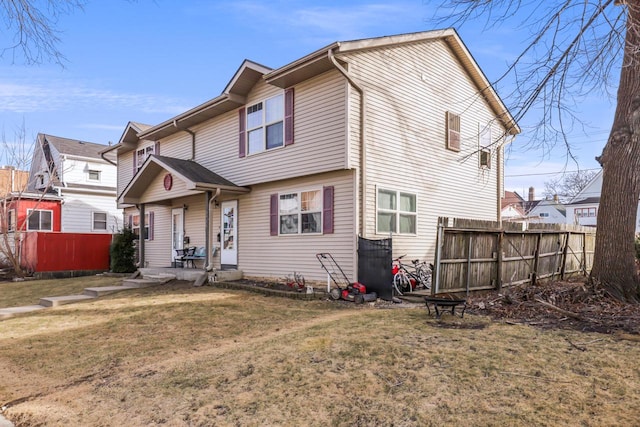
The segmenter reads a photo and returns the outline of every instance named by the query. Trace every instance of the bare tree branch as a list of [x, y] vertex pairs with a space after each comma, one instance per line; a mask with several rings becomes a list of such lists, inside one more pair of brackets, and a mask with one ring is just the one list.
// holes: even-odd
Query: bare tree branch
[[58, 48], [61, 32], [57, 27], [61, 16], [69, 14], [78, 9], [82, 10], [87, 1], [83, 0], [48, 0], [44, 1], [28, 0], [0, 0], [0, 19], [4, 24], [0, 31], [4, 35], [2, 43], [7, 45], [0, 46], [0, 59], [10, 55], [12, 63], [23, 62], [29, 65], [38, 64], [49, 61], [63, 65], [65, 61], [65, 57]]

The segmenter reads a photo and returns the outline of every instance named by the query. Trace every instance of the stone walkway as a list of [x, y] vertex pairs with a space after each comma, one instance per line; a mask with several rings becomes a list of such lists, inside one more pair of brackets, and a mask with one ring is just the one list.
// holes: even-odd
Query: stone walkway
[[97, 298], [103, 295], [134, 289], [142, 288], [162, 284], [174, 279], [175, 276], [167, 274], [162, 275], [146, 276], [141, 279], [124, 279], [122, 285], [116, 286], [94, 287], [84, 289], [83, 294], [51, 297], [45, 297], [40, 299], [38, 305], [31, 305], [16, 307], [4, 308], [0, 308], [0, 319], [4, 319], [9, 318], [17, 314], [26, 313], [60, 305], [73, 303]]

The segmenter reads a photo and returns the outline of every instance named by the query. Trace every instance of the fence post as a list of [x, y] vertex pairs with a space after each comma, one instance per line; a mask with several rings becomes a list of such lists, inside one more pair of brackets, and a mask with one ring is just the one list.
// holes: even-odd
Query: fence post
[[561, 272], [561, 280], [565, 280], [566, 266], [568, 251], [571, 233], [572, 232], [568, 231], [565, 234], [565, 245], [563, 249], [562, 261]]
[[583, 260], [581, 264], [582, 264], [583, 270], [583, 275], [587, 276], [587, 258], [586, 237], [586, 232], [582, 232], [582, 244]]
[[472, 241], [473, 234], [470, 231], [468, 234], [468, 246], [467, 267], [466, 288], [466, 296], [469, 297], [470, 287], [471, 271]]
[[533, 272], [532, 273], [531, 280], [531, 284], [533, 287], [536, 283], [537, 279], [537, 274], [539, 261], [540, 247], [542, 235], [542, 233], [538, 233], [537, 237], [536, 248], [534, 256]]
[[437, 294], [439, 290], [440, 274], [441, 247], [443, 238], [444, 218], [440, 217], [438, 221], [437, 229], [436, 244], [436, 255], [433, 275], [435, 279], [431, 294], [433, 295]]
[[503, 259], [503, 248], [504, 230], [501, 230], [498, 234], [498, 244], [497, 251], [498, 249], [497, 258], [497, 271], [496, 290], [501, 293], [502, 289], [502, 281]]

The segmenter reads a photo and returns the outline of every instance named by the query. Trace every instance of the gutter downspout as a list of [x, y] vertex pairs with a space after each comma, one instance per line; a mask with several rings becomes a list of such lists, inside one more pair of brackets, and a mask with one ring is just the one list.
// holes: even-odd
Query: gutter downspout
[[[365, 92], [363, 88], [357, 84], [351, 75], [336, 60], [333, 51], [336, 48], [328, 50], [328, 58], [336, 68], [360, 94], [360, 115], [359, 119], [360, 129], [360, 179], [362, 190], [362, 203], [360, 215], [361, 229], [361, 233], [362, 237], [366, 237], [366, 211], [367, 201], [366, 162], [366, 148], [365, 139], [366, 119], [365, 109], [366, 105], [365, 98]], [[339, 42], [337, 48], [341, 47]]]
[[100, 153], [100, 157], [107, 162], [117, 167], [119, 165], [115, 162], [111, 161], [111, 160], [106, 158], [105, 155], [108, 152], [113, 150], [108, 150], [104, 152], [102, 152]]
[[173, 120], [173, 125], [176, 129], [184, 131], [191, 135], [191, 156], [190, 160], [195, 161], [195, 154], [196, 148], [195, 150], [196, 145], [195, 132], [194, 132], [187, 128], [181, 129], [178, 125], [177, 120]]
[[[211, 196], [208, 202], [206, 210], [206, 228], [207, 232], [206, 253], [207, 251], [206, 260], [207, 260], [205, 270], [207, 271], [211, 271], [214, 269], [213, 264], [213, 258], [212, 253], [213, 243], [210, 244], [212, 241], [210, 229], [210, 216], [211, 204], [213, 204], [221, 194], [221, 189], [217, 187], [215, 194]], [[211, 192], [207, 192], [208, 196]]]
[[[501, 205], [502, 201], [504, 181], [503, 172], [503, 155], [504, 147], [507, 145], [505, 137], [504, 143], [498, 145], [497, 150], [497, 221], [502, 224], [502, 209]], [[512, 143], [516, 136], [511, 136], [511, 141], [508, 143]]]

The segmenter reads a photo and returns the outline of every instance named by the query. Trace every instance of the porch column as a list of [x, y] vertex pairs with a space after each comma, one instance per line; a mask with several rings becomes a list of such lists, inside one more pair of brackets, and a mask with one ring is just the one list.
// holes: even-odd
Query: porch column
[[210, 230], [210, 204], [212, 200], [212, 191], [206, 191], [205, 198], [205, 233], [206, 237], [205, 242], [205, 249], [206, 253], [205, 262], [205, 269], [212, 264], [211, 250], [212, 248]]
[[139, 208], [140, 228], [138, 245], [139, 253], [139, 268], [145, 268], [145, 229], [146, 225], [145, 218], [145, 204], [140, 204]]

